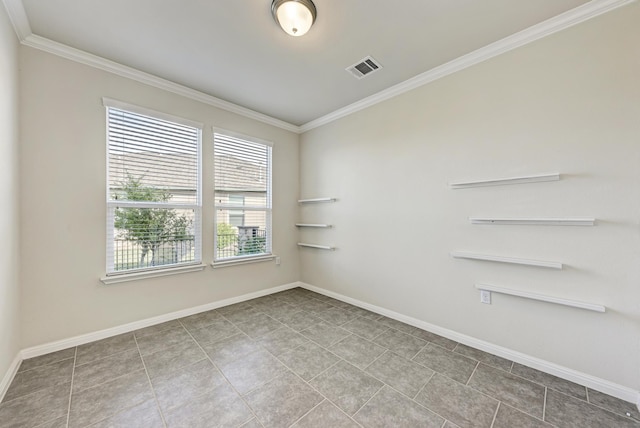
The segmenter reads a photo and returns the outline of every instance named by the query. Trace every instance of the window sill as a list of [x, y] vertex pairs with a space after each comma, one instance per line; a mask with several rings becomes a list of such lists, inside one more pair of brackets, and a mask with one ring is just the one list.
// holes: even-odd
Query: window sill
[[277, 256], [272, 254], [272, 255], [259, 256], [220, 261], [215, 261], [210, 264], [214, 268], [220, 268], [233, 266], [252, 263], [264, 262], [274, 260]]
[[173, 275], [191, 272], [200, 271], [206, 268], [206, 264], [201, 263], [201, 264], [182, 266], [178, 267], [154, 270], [140, 272], [130, 273], [115, 274], [101, 278], [100, 281], [107, 285], [144, 279], [158, 277]]

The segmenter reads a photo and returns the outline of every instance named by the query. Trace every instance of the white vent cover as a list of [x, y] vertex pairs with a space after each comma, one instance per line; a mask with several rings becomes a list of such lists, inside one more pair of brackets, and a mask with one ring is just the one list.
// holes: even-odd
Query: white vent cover
[[362, 79], [362, 78], [375, 72], [383, 67], [374, 59], [370, 56], [368, 56], [363, 59], [357, 63], [345, 69], [358, 79]]

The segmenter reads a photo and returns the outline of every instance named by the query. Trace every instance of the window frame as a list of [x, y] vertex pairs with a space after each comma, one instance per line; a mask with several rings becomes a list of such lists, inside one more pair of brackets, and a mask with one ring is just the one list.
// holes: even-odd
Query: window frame
[[[273, 164], [273, 143], [262, 139], [217, 127], [213, 127], [211, 140], [213, 145], [213, 164], [212, 168], [213, 176], [213, 193], [214, 197], [213, 206], [213, 260], [210, 265], [215, 268], [231, 266], [241, 264], [276, 260], [276, 256], [273, 251], [273, 206], [272, 199], [273, 193], [272, 189], [273, 173], [272, 162]], [[216, 190], [217, 186], [215, 178], [216, 172], [216, 152], [215, 148], [216, 140], [216, 135], [220, 135], [236, 139], [244, 140], [250, 143], [262, 145], [267, 148], [266, 199], [265, 207], [252, 206], [246, 204], [246, 196], [243, 205], [225, 204], [218, 204], [216, 196]], [[266, 246], [266, 252], [257, 254], [244, 255], [222, 258], [218, 258], [217, 241], [218, 243], [217, 228], [218, 210], [220, 209], [229, 211], [240, 210], [244, 212], [249, 211], [265, 212]]]
[[[202, 198], [202, 145], [204, 124], [198, 122], [131, 104], [103, 97], [103, 104], [105, 108], [106, 126], [105, 132], [106, 140], [106, 239], [106, 275], [100, 280], [106, 284], [122, 282], [152, 277], [169, 275], [200, 270], [204, 269], [206, 265], [202, 263], [202, 223], [203, 219]], [[177, 202], [121, 201], [111, 199], [110, 178], [110, 125], [109, 121], [110, 109], [115, 109], [160, 120], [171, 122], [183, 126], [194, 128], [197, 132], [196, 167], [196, 199], [194, 203]], [[180, 263], [173, 263], [116, 271], [113, 260], [115, 236], [114, 218], [116, 207], [179, 209], [194, 210], [194, 260]]]

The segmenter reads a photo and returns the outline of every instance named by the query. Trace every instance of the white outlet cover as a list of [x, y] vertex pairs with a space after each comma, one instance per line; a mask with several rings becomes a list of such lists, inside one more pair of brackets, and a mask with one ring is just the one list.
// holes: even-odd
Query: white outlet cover
[[480, 292], [480, 299], [481, 303], [487, 304], [491, 304], [491, 293], [490, 291], [482, 290]]

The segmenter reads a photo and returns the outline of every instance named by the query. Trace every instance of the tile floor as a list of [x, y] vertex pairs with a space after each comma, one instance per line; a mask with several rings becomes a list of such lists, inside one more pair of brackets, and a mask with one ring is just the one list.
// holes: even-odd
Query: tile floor
[[310, 291], [298, 288], [177, 320], [24, 361], [0, 406], [0, 427], [247, 427], [325, 427], [427, 427], [441, 428], [488, 427], [498, 428], [557, 427], [640, 428], [640, 414], [634, 405], [504, 359]]

